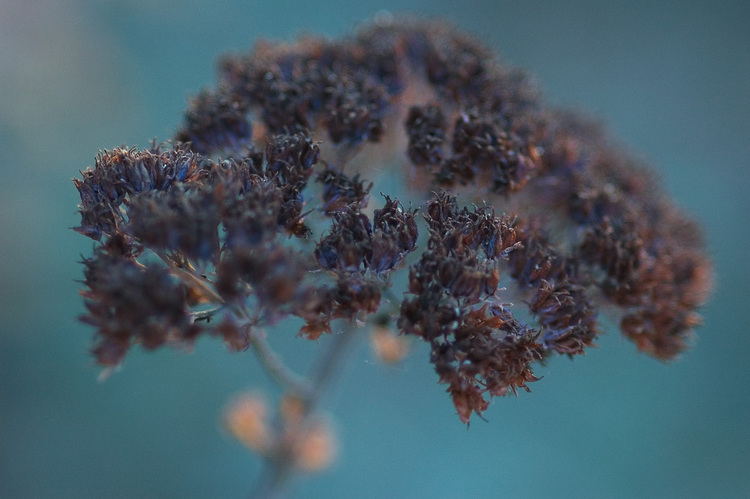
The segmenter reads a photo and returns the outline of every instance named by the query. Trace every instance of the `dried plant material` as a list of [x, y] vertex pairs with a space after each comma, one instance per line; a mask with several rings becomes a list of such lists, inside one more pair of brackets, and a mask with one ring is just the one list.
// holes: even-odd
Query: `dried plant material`
[[370, 335], [370, 344], [375, 354], [380, 361], [386, 364], [396, 364], [402, 361], [408, 355], [409, 349], [409, 343], [406, 337], [400, 336], [387, 326], [377, 325], [372, 327]]
[[250, 449], [260, 454], [267, 454], [272, 448], [274, 444], [274, 437], [269, 425], [269, 418], [267, 405], [263, 398], [257, 394], [249, 393], [236, 397], [225, 410], [225, 426], [232, 435]]
[[330, 466], [335, 460], [338, 450], [338, 442], [330, 424], [322, 420], [314, 420], [293, 429], [298, 434], [293, 437], [293, 459], [296, 467], [303, 471], [312, 472], [320, 471]]
[[[401, 336], [373, 334], [375, 351], [386, 362], [402, 358], [404, 337], [418, 337], [429, 345], [431, 362], [463, 423], [487, 409], [490, 398], [516, 392], [537, 380], [532, 365], [554, 354], [578, 356], [597, 342], [600, 310], [613, 311], [622, 333], [649, 355], [668, 361], [687, 348], [712, 285], [712, 269], [699, 226], [666, 196], [651, 171], [618, 147], [585, 117], [548, 107], [523, 72], [499, 63], [483, 45], [442, 23], [379, 21], [342, 40], [307, 38], [291, 44], [260, 43], [251, 54], [222, 58], [216, 85], [192, 99], [174, 143], [103, 151], [75, 183], [81, 198], [79, 232], [99, 242], [93, 256], [84, 260], [84, 321], [97, 329], [92, 352], [102, 366], [118, 366], [136, 343], [148, 349], [189, 343], [204, 334], [223, 338], [233, 351], [259, 345], [253, 330], [297, 320], [300, 335], [313, 340], [333, 332], [332, 321], [343, 320], [356, 325], [387, 325]], [[380, 183], [400, 190], [373, 196], [369, 192]]]

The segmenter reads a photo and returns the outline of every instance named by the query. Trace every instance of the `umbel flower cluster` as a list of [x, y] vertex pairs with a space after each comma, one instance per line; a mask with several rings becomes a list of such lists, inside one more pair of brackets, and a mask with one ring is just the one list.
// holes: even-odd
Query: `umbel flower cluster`
[[202, 335], [220, 336], [232, 350], [244, 350], [271, 325], [296, 324], [301, 335], [312, 340], [337, 331], [332, 321], [340, 319], [356, 326], [375, 325], [426, 341], [439, 382], [445, 384], [462, 422], [486, 410], [490, 398], [517, 391], [536, 379], [531, 365], [556, 353], [572, 356], [584, 353], [600, 333], [598, 311], [607, 308], [639, 349], [660, 359], [672, 359], [686, 348], [710, 288], [711, 271], [698, 226], [665, 197], [652, 173], [613, 144], [597, 125], [575, 114], [546, 107], [524, 73], [501, 64], [482, 45], [441, 23], [374, 22], [343, 41], [309, 38], [290, 44], [259, 43], [249, 55], [222, 58], [217, 85], [193, 98], [172, 142], [148, 147], [105, 149], [75, 183], [81, 198], [79, 232], [97, 241], [93, 256], [84, 260], [86, 322], [96, 329], [92, 353], [103, 366], [118, 366], [134, 344], [150, 349], [173, 344], [189, 344]]

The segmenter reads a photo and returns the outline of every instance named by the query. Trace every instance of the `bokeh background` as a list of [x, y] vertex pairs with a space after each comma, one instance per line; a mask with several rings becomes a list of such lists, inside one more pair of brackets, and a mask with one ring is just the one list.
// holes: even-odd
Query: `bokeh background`
[[[199, 340], [194, 352], [133, 350], [123, 369], [102, 383], [87, 351], [92, 331], [75, 321], [83, 308], [79, 293], [80, 255], [90, 255], [92, 242], [68, 229], [78, 224], [77, 194], [70, 179], [92, 162], [98, 150], [124, 144], [145, 147], [152, 138], [168, 139], [179, 125], [187, 98], [213, 82], [216, 54], [247, 50], [256, 38], [290, 39], [306, 31], [339, 37], [381, 9], [447, 18], [480, 38], [509, 61], [534, 73], [551, 103], [588, 110], [642, 157], [654, 162], [668, 191], [705, 225], [708, 243], [716, 262], [717, 286], [693, 350], [668, 366], [640, 354], [614, 331], [600, 339], [601, 347], [572, 362], [562, 357], [537, 370], [544, 377], [529, 394], [495, 400], [484, 422], [475, 417], [469, 429], [460, 424], [420, 345], [401, 367], [380, 366], [363, 343], [353, 351], [337, 386], [324, 401], [335, 418], [341, 444], [340, 458], [330, 470], [301, 480], [294, 491], [302, 498], [635, 497], [750, 497], [750, 374], [749, 237], [750, 81], [750, 2], [447, 1], [439, 0], [360, 1], [108, 0], [0, 0], [0, 497], [151, 498], [245, 497], [259, 472], [261, 463], [221, 430], [221, 408], [234, 394], [253, 387], [273, 391], [249, 354], [228, 354], [219, 340]], [[323, 345], [303, 341], [289, 332], [272, 339], [287, 361], [303, 370]]]

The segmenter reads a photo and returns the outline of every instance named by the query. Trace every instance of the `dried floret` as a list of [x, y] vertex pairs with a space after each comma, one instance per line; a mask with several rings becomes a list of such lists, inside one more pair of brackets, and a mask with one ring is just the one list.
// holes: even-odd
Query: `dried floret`
[[[86, 322], [96, 327], [94, 354], [103, 366], [118, 365], [134, 343], [152, 349], [165, 344], [186, 343], [203, 333], [223, 338], [233, 351], [255, 345], [257, 329], [293, 317], [304, 322], [299, 334], [313, 340], [332, 331], [336, 319], [352, 325], [394, 323], [398, 335], [418, 337], [430, 345], [430, 360], [463, 422], [487, 409], [491, 397], [514, 393], [536, 380], [531, 364], [553, 354], [578, 355], [593, 345], [599, 332], [598, 309], [618, 311], [622, 332], [641, 349], [661, 359], [672, 359], [687, 347], [711, 287], [712, 271], [699, 228], [662, 193], [652, 173], [610, 142], [600, 127], [575, 114], [548, 109], [522, 71], [502, 65], [479, 43], [442, 23], [374, 22], [353, 37], [338, 41], [309, 38], [290, 45], [260, 44], [248, 55], [223, 58], [217, 84], [191, 100], [175, 144], [103, 151], [75, 183], [81, 199], [79, 232], [99, 242], [93, 258], [84, 260]], [[367, 206], [374, 184], [388, 191], [397, 184], [401, 201], [385, 192], [381, 207]], [[327, 450], [313, 434], [310, 442], [315, 468], [326, 460]], [[529, 325], [513, 313], [525, 303]]]

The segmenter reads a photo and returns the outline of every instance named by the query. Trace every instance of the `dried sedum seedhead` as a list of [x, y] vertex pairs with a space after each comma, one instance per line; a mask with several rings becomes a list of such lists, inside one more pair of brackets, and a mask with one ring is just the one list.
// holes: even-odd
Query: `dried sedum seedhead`
[[[685, 349], [710, 289], [712, 272], [698, 227], [661, 192], [651, 172], [611, 144], [599, 128], [577, 115], [547, 108], [521, 71], [501, 65], [482, 45], [441, 23], [373, 23], [345, 40], [306, 39], [289, 45], [261, 43], [248, 55], [222, 58], [216, 88], [202, 91], [191, 103], [174, 143], [142, 150], [120, 148], [100, 153], [95, 164], [74, 181], [81, 197], [79, 232], [99, 242], [93, 256], [84, 261], [86, 321], [97, 329], [93, 353], [105, 367], [120, 364], [134, 343], [149, 349], [192, 341], [201, 334], [220, 336], [234, 350], [246, 349], [259, 328], [295, 317], [305, 322], [299, 334], [314, 339], [331, 331], [331, 320], [366, 322], [420, 338], [431, 346], [430, 359], [464, 423], [487, 408], [489, 397], [513, 392], [536, 380], [531, 364], [555, 353], [577, 355], [593, 344], [599, 332], [597, 309], [619, 310], [622, 332], [644, 351], [660, 359], [671, 359]], [[524, 303], [532, 324], [513, 313]]]

